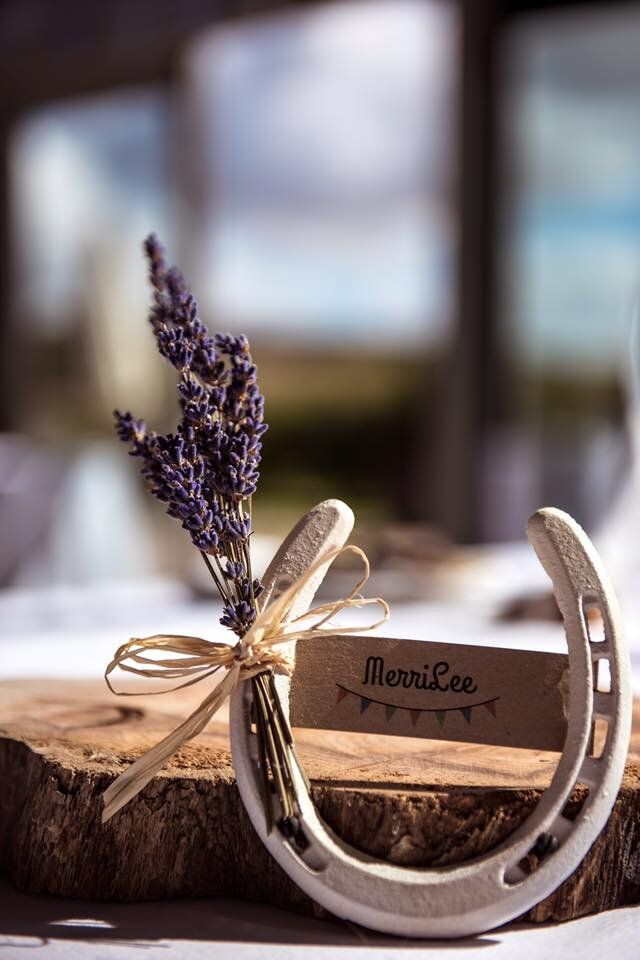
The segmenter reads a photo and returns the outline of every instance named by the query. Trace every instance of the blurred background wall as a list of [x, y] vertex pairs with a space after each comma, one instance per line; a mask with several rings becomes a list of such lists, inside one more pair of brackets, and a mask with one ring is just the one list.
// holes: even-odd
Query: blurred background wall
[[0, 6], [0, 525], [0, 585], [183, 573], [191, 560], [188, 541], [145, 495], [133, 464], [112, 435], [111, 409], [129, 407], [159, 430], [169, 428], [177, 412], [172, 377], [157, 355], [145, 320], [148, 298], [140, 241], [155, 229], [189, 279], [211, 329], [248, 333], [268, 404], [262, 483], [254, 505], [257, 529], [278, 537], [301, 511], [327, 495], [352, 502], [364, 527], [387, 532], [396, 549], [436, 556], [444, 543], [518, 539], [530, 511], [547, 502], [569, 510], [590, 530], [599, 523], [617, 494], [629, 462], [626, 424], [630, 329], [640, 261], [640, 4], [442, 0], [356, 0], [310, 3], [107, 0], [97, 3], [8, 0]]

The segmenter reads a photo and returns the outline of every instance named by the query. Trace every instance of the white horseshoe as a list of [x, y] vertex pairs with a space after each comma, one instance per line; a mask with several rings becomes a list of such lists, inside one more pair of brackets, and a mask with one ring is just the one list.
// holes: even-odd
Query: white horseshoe
[[[286, 838], [276, 827], [268, 834], [258, 776], [256, 741], [250, 725], [251, 685], [243, 683], [231, 700], [231, 745], [238, 786], [246, 809], [261, 840], [279, 864], [304, 892], [335, 915], [383, 932], [412, 937], [461, 937], [489, 930], [519, 916], [553, 892], [577, 868], [606, 823], [619, 790], [629, 742], [632, 704], [629, 657], [621, 636], [617, 605], [599, 559], [586, 534], [568, 515], [554, 508], [537, 511], [529, 521], [527, 535], [551, 581], [565, 624], [570, 663], [567, 739], [551, 784], [525, 822], [492, 852], [463, 864], [435, 869], [406, 868], [378, 861], [344, 844], [318, 817], [301, 769], [294, 767], [305, 846]], [[349, 534], [351, 520], [337, 508], [333, 523], [325, 520], [329, 546], [341, 545]], [[589, 794], [576, 820], [570, 821], [562, 813], [576, 783], [588, 784]], [[589, 755], [594, 718], [603, 718], [608, 724], [604, 750], [598, 758]], [[594, 663], [604, 657], [610, 662], [611, 690], [605, 693], [594, 690]], [[591, 641], [585, 610], [598, 606], [604, 622], [604, 642]], [[536, 869], [526, 874], [519, 863], [533, 850], [547, 850]], [[305, 517], [284, 544], [291, 556], [296, 555], [296, 539], [305, 534]], [[288, 709], [289, 678], [279, 677], [276, 684], [284, 707]]]

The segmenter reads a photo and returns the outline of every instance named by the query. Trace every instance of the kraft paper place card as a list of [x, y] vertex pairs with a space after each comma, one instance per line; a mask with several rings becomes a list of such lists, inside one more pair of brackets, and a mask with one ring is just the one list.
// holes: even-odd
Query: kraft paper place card
[[291, 686], [290, 705], [292, 726], [448, 740], [555, 751], [562, 751], [567, 727], [562, 698], [569, 658], [565, 655], [481, 646], [359, 636], [327, 636], [300, 641], [297, 646], [296, 665]]

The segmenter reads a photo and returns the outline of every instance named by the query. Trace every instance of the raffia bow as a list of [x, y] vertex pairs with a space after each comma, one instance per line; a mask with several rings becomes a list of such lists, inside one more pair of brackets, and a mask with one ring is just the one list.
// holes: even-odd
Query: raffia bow
[[[127, 768], [104, 793], [103, 823], [108, 820], [142, 789], [181, 746], [199, 734], [239, 684], [267, 670], [291, 676], [294, 664], [293, 642], [322, 634], [343, 635], [372, 630], [388, 619], [389, 607], [382, 598], [362, 598], [359, 592], [369, 578], [370, 568], [366, 554], [358, 547], [350, 545], [330, 551], [317, 560], [307, 571], [258, 612], [255, 620], [245, 635], [234, 645], [188, 636], [159, 634], [144, 638], [133, 638], [119, 647], [104, 674], [110, 691], [121, 696], [139, 695], [132, 691], [114, 690], [110, 676], [116, 668], [145, 678], [162, 679], [185, 679], [182, 683], [160, 691], [149, 691], [154, 694], [165, 693], [193, 685], [212, 676], [223, 668], [228, 672], [184, 722]], [[356, 554], [363, 562], [364, 572], [347, 597], [317, 606], [294, 618], [288, 619], [296, 597], [321, 567], [331, 564], [338, 556], [348, 552]], [[373, 604], [381, 607], [384, 615], [373, 623], [363, 626], [327, 626], [339, 612], [348, 608], [358, 608]], [[178, 654], [175, 659], [165, 654]], [[158, 660], [152, 654], [163, 656]]]

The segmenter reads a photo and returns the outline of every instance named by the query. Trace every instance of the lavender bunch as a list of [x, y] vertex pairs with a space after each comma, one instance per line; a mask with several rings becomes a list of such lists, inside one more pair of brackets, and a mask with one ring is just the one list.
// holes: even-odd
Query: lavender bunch
[[151, 234], [144, 243], [153, 295], [149, 320], [160, 353], [179, 373], [178, 393], [182, 416], [175, 433], [159, 435], [130, 413], [114, 412], [118, 437], [130, 445], [130, 455], [141, 459], [141, 472], [153, 495], [167, 505], [166, 514], [179, 520], [204, 559], [223, 600], [223, 615], [220, 622], [242, 637], [256, 617], [255, 601], [262, 587], [252, 576], [249, 545], [251, 533], [251, 498], [257, 487], [263, 433], [268, 429], [264, 419], [264, 399], [258, 387], [257, 374], [246, 336], [210, 335], [199, 316], [197, 303], [178, 268], [166, 266], [164, 251], [156, 236]]
[[[181, 418], [174, 434], [159, 435], [130, 413], [114, 412], [118, 437], [130, 445], [130, 454], [141, 460], [141, 472], [152, 494], [166, 505], [166, 513], [180, 521], [203, 558], [223, 600], [221, 623], [242, 638], [256, 618], [256, 600], [262, 589], [259, 580], [253, 578], [250, 558], [251, 498], [258, 484], [262, 437], [267, 428], [264, 419], [264, 400], [257, 384], [257, 373], [246, 336], [210, 335], [200, 319], [196, 301], [176, 267], [167, 267], [163, 249], [153, 234], [144, 243], [153, 295], [149, 320], [160, 353], [177, 369]], [[273, 824], [273, 803], [277, 803], [277, 827], [295, 843], [303, 844], [293, 766], [295, 753], [291, 729], [281, 707], [271, 668], [250, 677], [253, 697], [252, 713], [257, 739], [264, 807], [270, 830]]]

